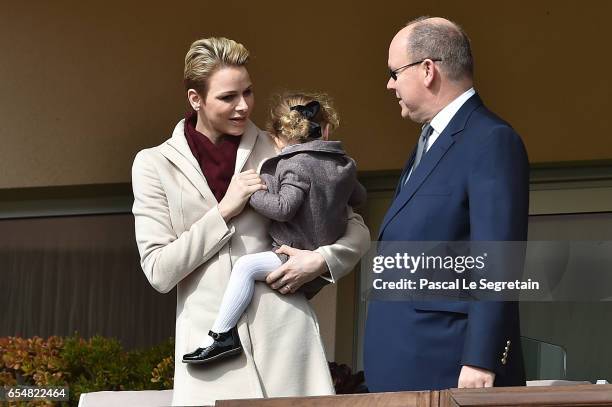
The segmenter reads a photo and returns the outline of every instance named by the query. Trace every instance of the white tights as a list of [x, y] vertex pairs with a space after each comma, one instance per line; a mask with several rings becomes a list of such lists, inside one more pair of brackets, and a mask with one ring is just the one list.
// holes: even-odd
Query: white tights
[[[227, 288], [226, 288], [217, 317], [211, 329], [213, 332], [220, 333], [226, 332], [235, 326], [251, 300], [253, 294], [255, 281], [263, 281], [269, 273], [280, 267], [282, 263], [277, 255], [270, 251], [245, 255], [239, 258], [232, 270]], [[212, 342], [212, 338], [207, 336], [203, 347], [209, 346]]]

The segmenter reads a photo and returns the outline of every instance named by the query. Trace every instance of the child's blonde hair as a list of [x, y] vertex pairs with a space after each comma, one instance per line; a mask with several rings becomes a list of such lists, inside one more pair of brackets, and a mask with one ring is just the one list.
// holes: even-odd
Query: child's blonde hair
[[[331, 98], [327, 94], [321, 93], [291, 92], [286, 92], [274, 97], [271, 105], [269, 122], [267, 123], [266, 130], [270, 132], [273, 137], [280, 137], [290, 142], [306, 142], [309, 138], [309, 133], [311, 126], [309, 122], [317, 123], [322, 129], [328, 124], [330, 133], [339, 126], [339, 121], [338, 114], [332, 104]], [[304, 106], [313, 101], [319, 102], [320, 110], [312, 119], [308, 119], [298, 111], [290, 108], [301, 105]]]

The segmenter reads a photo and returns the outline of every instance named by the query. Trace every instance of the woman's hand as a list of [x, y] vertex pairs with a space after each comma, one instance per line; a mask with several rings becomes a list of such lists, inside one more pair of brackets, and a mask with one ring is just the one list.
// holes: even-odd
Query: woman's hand
[[219, 212], [226, 222], [235, 216], [240, 214], [251, 195], [258, 190], [267, 188], [257, 173], [253, 170], [248, 170], [244, 172], [236, 174], [233, 176], [227, 191], [224, 197], [218, 205]]
[[267, 276], [266, 281], [272, 289], [278, 290], [282, 294], [288, 294], [296, 292], [302, 285], [322, 275], [328, 271], [326, 262], [320, 254], [314, 251], [296, 249], [283, 244], [276, 252], [290, 256], [288, 261]]

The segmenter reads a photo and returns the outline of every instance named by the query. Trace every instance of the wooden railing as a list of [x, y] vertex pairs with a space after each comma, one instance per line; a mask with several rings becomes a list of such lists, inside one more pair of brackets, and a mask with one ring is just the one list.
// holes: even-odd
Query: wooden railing
[[286, 406], [297, 407], [435, 407], [509, 406], [612, 406], [612, 385], [572, 385], [565, 386], [520, 387], [504, 388], [472, 389], [453, 389], [437, 391], [400, 392], [294, 398], [295, 397], [279, 398], [217, 401], [214, 407], [282, 407]]

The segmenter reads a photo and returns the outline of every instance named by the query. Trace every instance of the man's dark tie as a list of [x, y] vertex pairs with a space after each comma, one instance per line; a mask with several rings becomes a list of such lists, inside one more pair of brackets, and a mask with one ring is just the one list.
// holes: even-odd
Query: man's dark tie
[[428, 123], [423, 127], [417, 146], [417, 149], [414, 162], [411, 170], [412, 171], [408, 170], [405, 175], [402, 183], [402, 187], [405, 185], [411, 173], [415, 171], [421, 160], [423, 156], [427, 151], [426, 148], [428, 139], [431, 135], [433, 131], [433, 127]]

